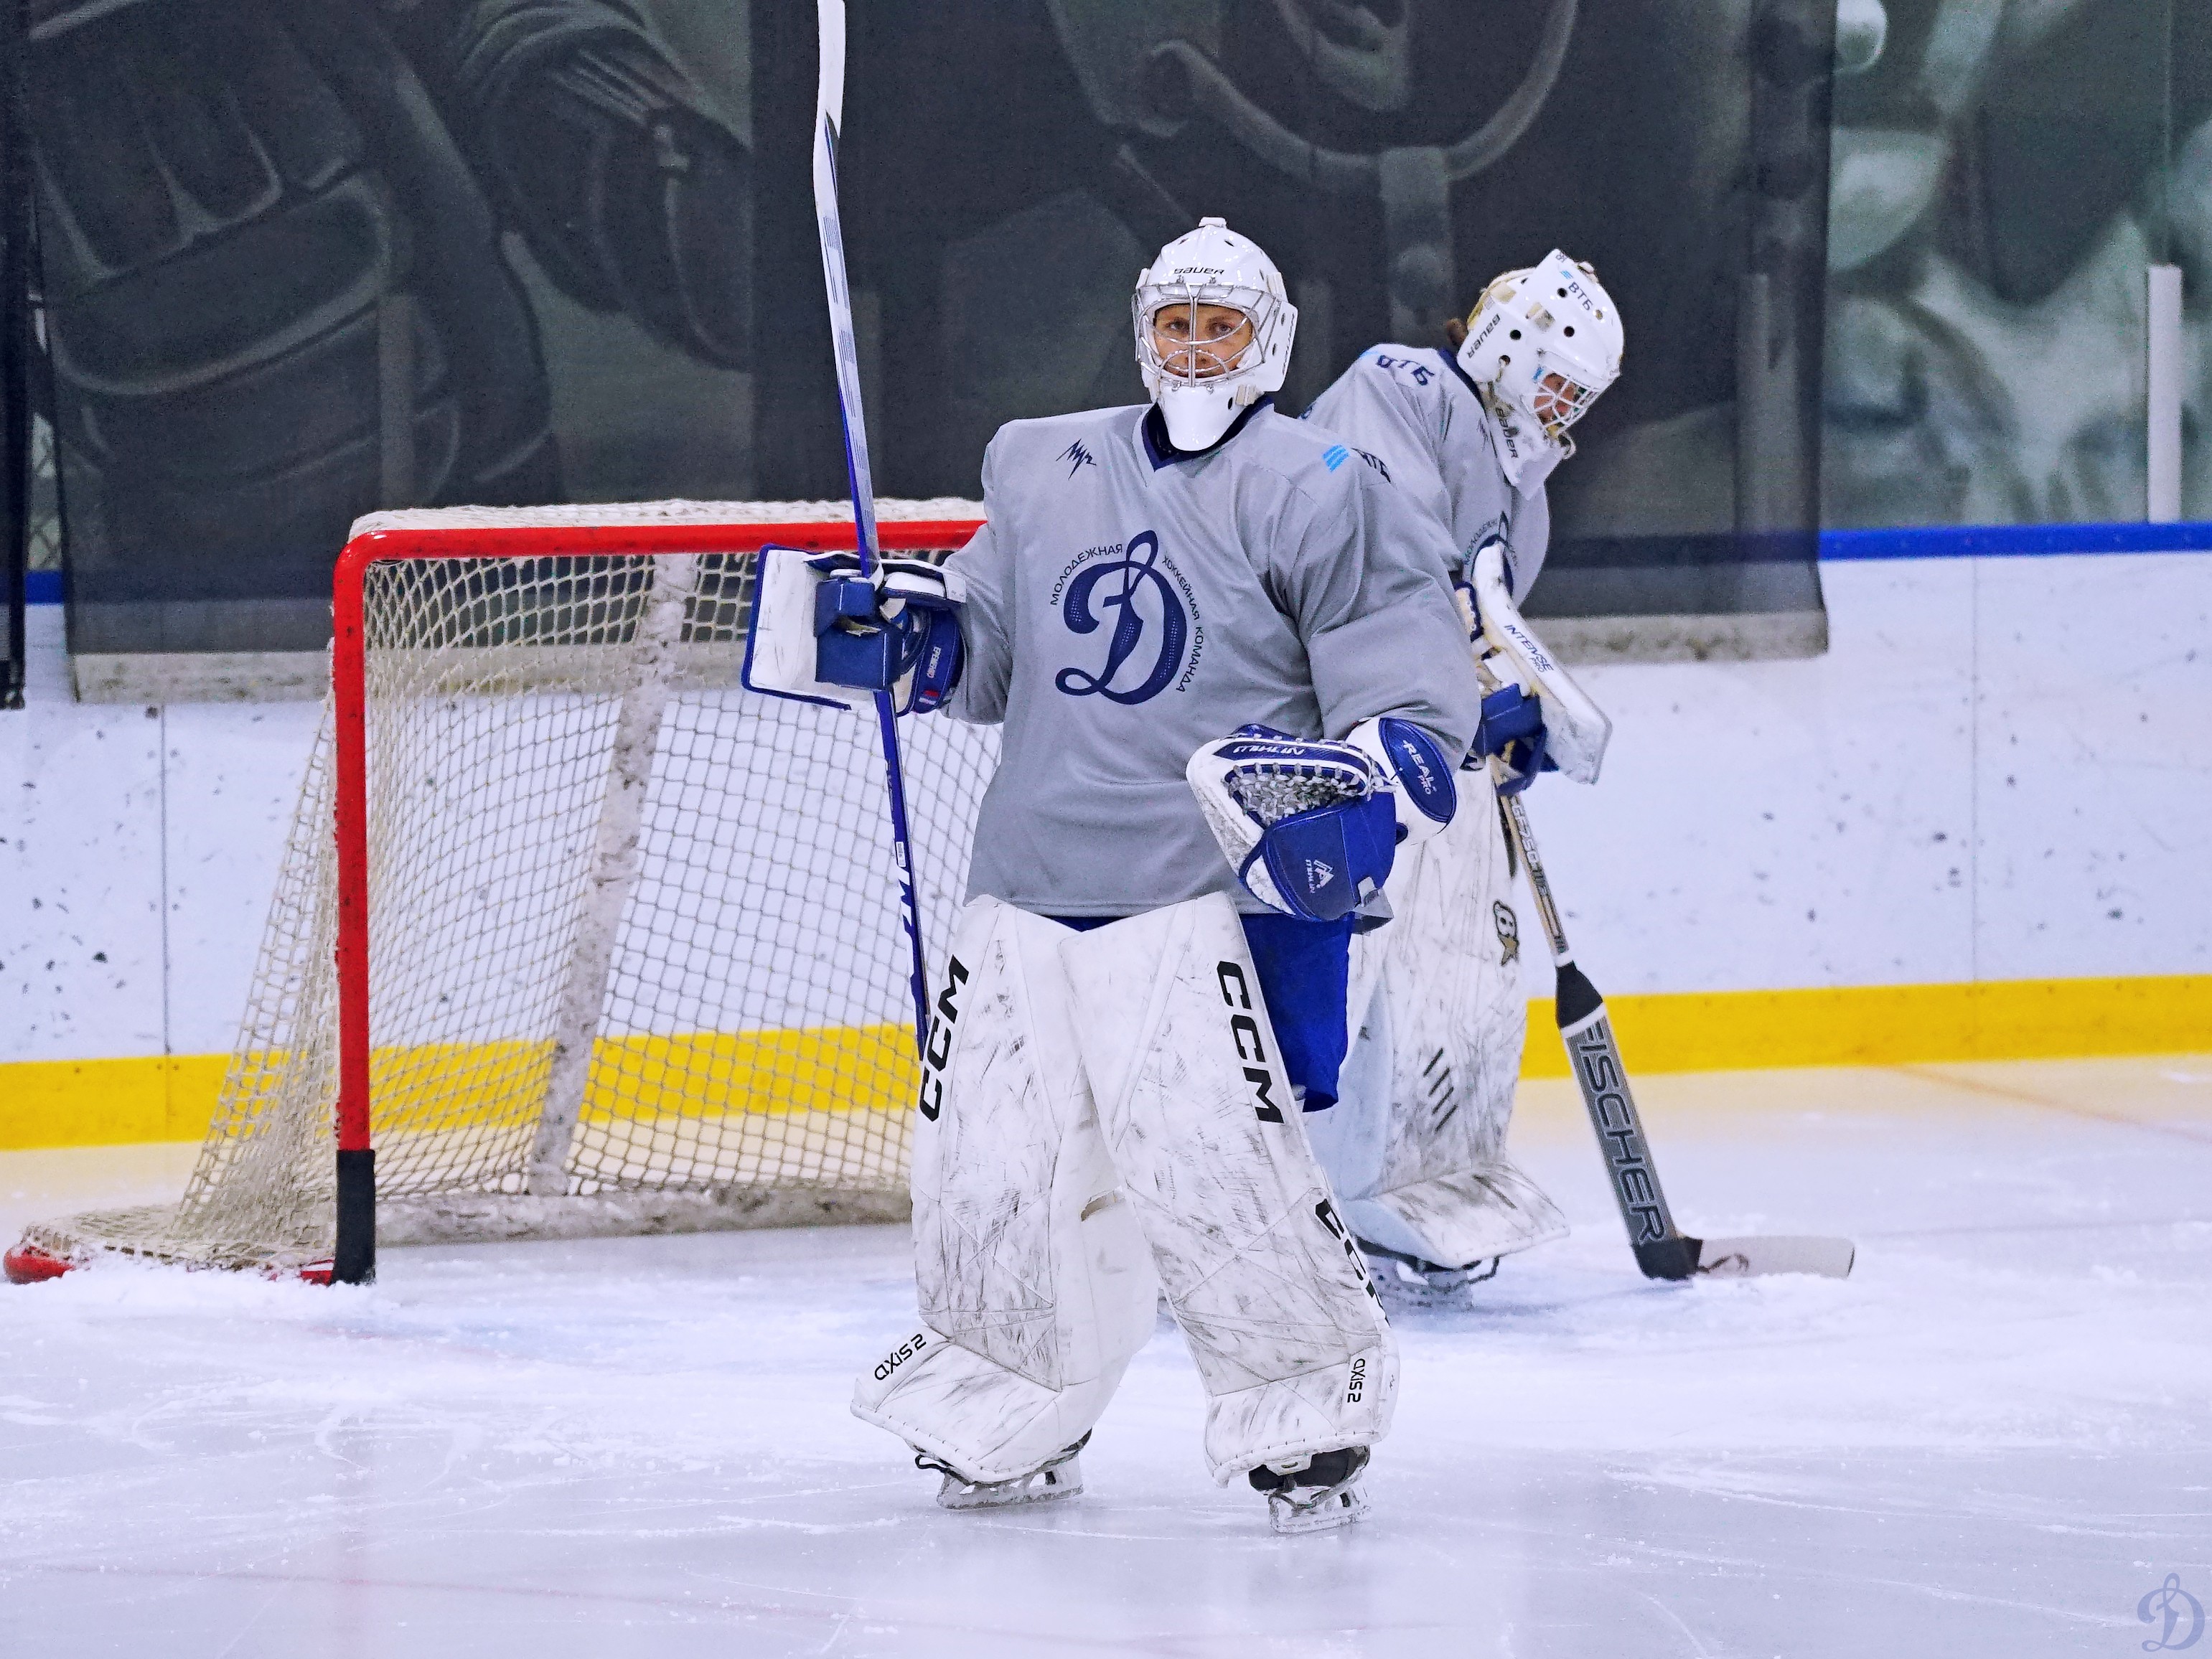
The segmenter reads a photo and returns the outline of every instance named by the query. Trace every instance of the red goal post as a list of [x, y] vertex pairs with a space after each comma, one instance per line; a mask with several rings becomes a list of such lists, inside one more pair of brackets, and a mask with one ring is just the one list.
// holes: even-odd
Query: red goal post
[[[758, 553], [765, 546], [792, 546], [827, 552], [854, 550], [858, 542], [852, 517], [815, 517], [764, 522], [714, 517], [709, 503], [655, 503], [613, 522], [599, 508], [588, 520], [550, 522], [532, 509], [432, 509], [374, 514], [358, 521], [335, 568], [331, 698], [335, 725], [339, 1087], [337, 1106], [337, 1243], [331, 1275], [338, 1282], [359, 1282], [374, 1276], [375, 1234], [369, 992], [369, 868], [364, 597], [368, 573], [380, 562], [465, 556], [487, 560]], [[957, 551], [984, 522], [976, 516], [897, 517], [895, 503], [879, 503], [878, 544], [884, 554]]]
[[[907, 995], [872, 727], [845, 714], [743, 692], [732, 672], [755, 554], [767, 544], [848, 551], [856, 540], [843, 503], [659, 502], [588, 507], [425, 509], [374, 514], [357, 522], [334, 570], [330, 721], [308, 772], [241, 1032], [198, 1164], [182, 1202], [36, 1224], [5, 1261], [11, 1279], [45, 1279], [110, 1252], [194, 1266], [246, 1267], [347, 1282], [373, 1275], [378, 1221], [376, 1139], [398, 1134], [403, 1239], [569, 1236], [888, 1216], [890, 1188], [903, 1189], [905, 1071], [913, 1038], [872, 1023]], [[547, 1223], [544, 1122], [532, 1170], [513, 1077], [462, 1079], [478, 1092], [424, 1107], [422, 1077], [392, 1082], [392, 1054], [439, 1047], [402, 1018], [380, 1056], [371, 1013], [399, 982], [442, 971], [433, 958], [469, 928], [505, 928], [513, 952], [477, 975], [540, 981], [526, 1038], [496, 1009], [442, 1044], [447, 1051], [529, 1048], [535, 1088], [566, 1046], [583, 1050], [568, 1118], [580, 1146], [592, 1110], [606, 1116], [606, 1063], [721, 1065], [674, 1105], [631, 1100], [630, 1140], [565, 1165], [567, 1206], [598, 1206]], [[964, 884], [967, 828], [996, 754], [994, 734], [941, 720], [905, 722], [922, 754], [916, 872], [939, 940]], [[568, 759], [558, 869], [533, 845], [516, 855], [539, 887], [439, 933], [410, 916], [515, 868], [462, 866], [487, 836], [529, 840], [533, 778], [504, 787], [496, 768], [526, 769], [556, 750]], [[605, 875], [575, 851], [610, 835], [601, 799], [648, 798], [685, 764], [684, 819], [629, 823], [636, 908], [610, 916], [591, 971], [574, 969], [577, 895]], [[648, 606], [677, 568], [688, 571], [672, 639], [692, 654], [645, 705], [647, 778], [622, 780], [605, 734], [631, 711]], [[691, 983], [621, 1025], [546, 1026], [548, 1004], [626, 992], [610, 979], [618, 945], [634, 969], [691, 954], [668, 978], [724, 979], [720, 1003]], [[981, 525], [979, 503], [879, 502], [883, 551], [943, 557]], [[400, 832], [453, 806], [452, 794], [406, 799], [415, 771], [465, 770], [483, 761], [494, 808], [431, 841]], [[708, 848], [664, 921], [642, 920], [657, 856], [672, 869], [698, 849]], [[736, 918], [702, 944], [684, 933], [718, 903]], [[377, 940], [370, 927], [380, 871], [405, 874], [382, 899]], [[391, 659], [431, 665], [393, 695]], [[733, 1121], [719, 1147], [700, 1122], [716, 1109]], [[398, 706], [434, 706], [441, 726], [395, 717]], [[559, 725], [545, 704], [592, 704]], [[374, 760], [379, 718], [390, 723], [386, 761]], [[465, 937], [470, 971], [492, 947]], [[700, 641], [719, 654], [701, 679]], [[817, 939], [808, 904], [830, 913]], [[732, 1043], [754, 1070], [732, 1075]], [[539, 916], [518, 933], [508, 911]], [[654, 757], [680, 736], [689, 751]]]

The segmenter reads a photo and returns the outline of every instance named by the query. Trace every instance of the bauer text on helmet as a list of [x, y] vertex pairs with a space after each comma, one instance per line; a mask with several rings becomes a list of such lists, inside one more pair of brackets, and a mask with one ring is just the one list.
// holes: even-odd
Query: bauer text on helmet
[[1456, 360], [1504, 420], [1532, 425], [1549, 441], [1572, 453], [1566, 432], [1620, 374], [1625, 337], [1617, 307], [1591, 268], [1554, 250], [1540, 264], [1504, 273], [1490, 284], [1470, 315]]
[[1152, 399], [1160, 407], [1171, 442], [1180, 450], [1203, 450], [1220, 439], [1241, 410], [1282, 387], [1297, 319], [1279, 272], [1262, 250], [1216, 218], [1206, 218], [1196, 229], [1168, 243], [1138, 279], [1132, 306], [1137, 360]]

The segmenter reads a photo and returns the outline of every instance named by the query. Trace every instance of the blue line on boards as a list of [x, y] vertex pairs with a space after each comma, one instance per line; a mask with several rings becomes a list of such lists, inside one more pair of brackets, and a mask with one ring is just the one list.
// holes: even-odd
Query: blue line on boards
[[1824, 562], [1922, 558], [2195, 552], [2212, 550], [2212, 521], [2187, 522], [2050, 523], [2004, 526], [1930, 526], [1824, 531], [1820, 537], [1820, 557]]

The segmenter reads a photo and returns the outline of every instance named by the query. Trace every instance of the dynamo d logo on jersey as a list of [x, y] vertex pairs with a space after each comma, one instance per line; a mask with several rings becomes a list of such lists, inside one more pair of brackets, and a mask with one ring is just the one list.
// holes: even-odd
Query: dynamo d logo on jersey
[[1060, 602], [1061, 617], [1070, 633], [1082, 639], [1104, 634], [1103, 662], [1064, 667], [1054, 678], [1057, 690], [1073, 697], [1097, 695], [1125, 706], [1143, 703], [1174, 684], [1182, 674], [1194, 637], [1192, 595], [1171, 562], [1162, 558], [1158, 534], [1147, 529], [1122, 545], [1091, 550], [1073, 562], [1081, 568], [1067, 579]]

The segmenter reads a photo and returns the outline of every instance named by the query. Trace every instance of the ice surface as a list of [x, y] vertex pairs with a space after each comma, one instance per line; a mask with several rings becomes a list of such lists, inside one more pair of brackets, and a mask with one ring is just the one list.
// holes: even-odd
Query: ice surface
[[[1677, 1214], [1712, 1231], [1846, 1231], [1861, 1244], [1856, 1277], [1657, 1285], [1636, 1277], [1565, 1085], [1528, 1085], [1518, 1151], [1575, 1221], [1574, 1237], [1510, 1262], [1471, 1312], [1404, 1317], [1402, 1403], [1370, 1479], [1374, 1518], [1345, 1533], [1277, 1540], [1255, 1494], [1205, 1478], [1194, 1372], [1166, 1331], [1139, 1358], [1085, 1458], [1089, 1492], [1072, 1504], [1000, 1516], [944, 1514], [893, 1442], [846, 1414], [851, 1375], [913, 1318], [903, 1235], [884, 1228], [387, 1252], [376, 1287], [346, 1291], [112, 1267], [0, 1298], [0, 1654], [204, 1656], [1035, 1655], [1964, 1656], [2135, 1655], [2159, 1628], [2136, 1622], [2137, 1601], [2168, 1575], [2212, 1598], [2212, 1060], [1651, 1079], [1641, 1090]], [[89, 1179], [91, 1153], [0, 1158], [0, 1220], [52, 1210], [57, 1183]]]

